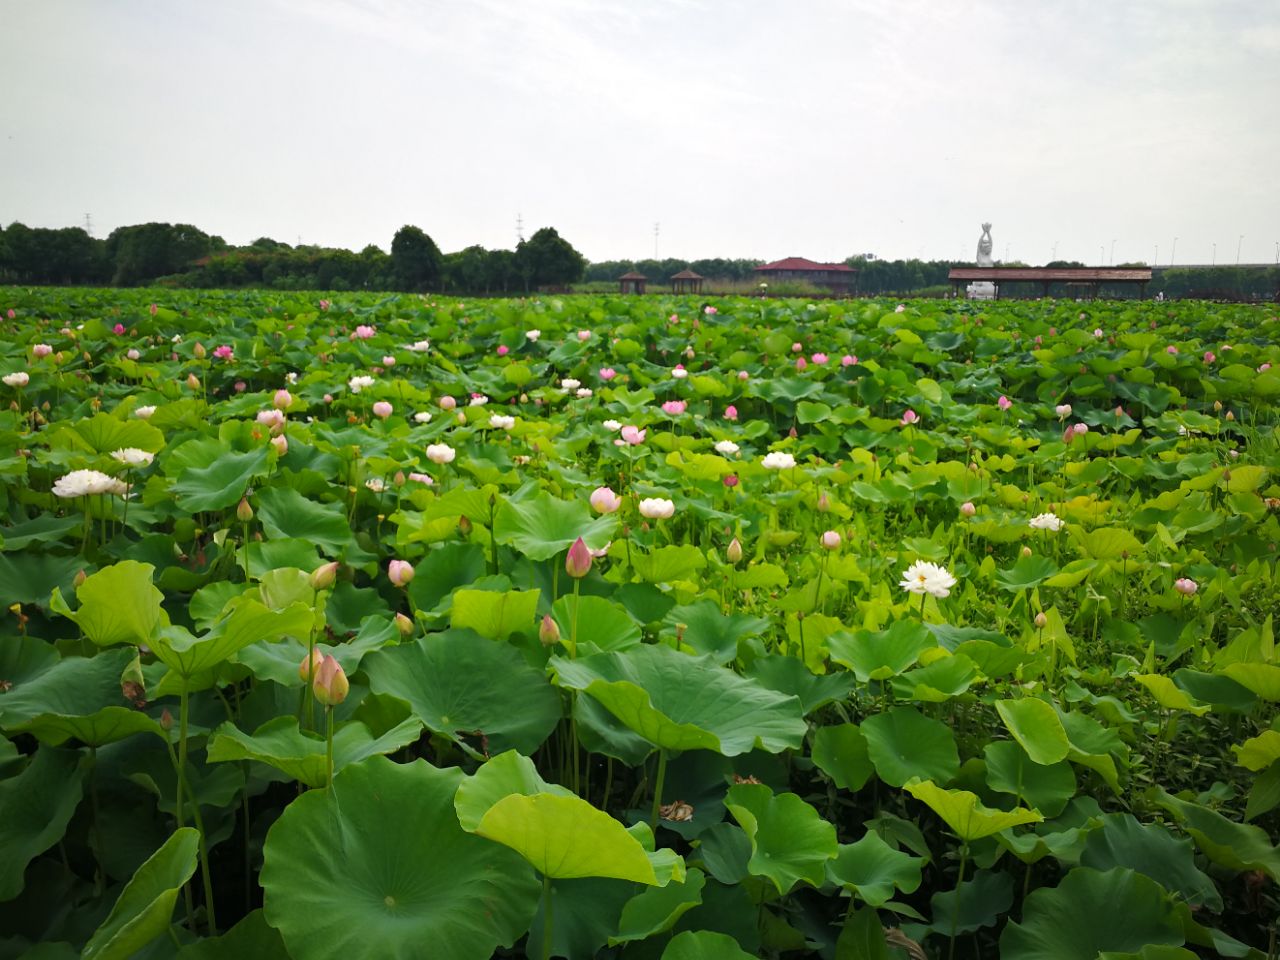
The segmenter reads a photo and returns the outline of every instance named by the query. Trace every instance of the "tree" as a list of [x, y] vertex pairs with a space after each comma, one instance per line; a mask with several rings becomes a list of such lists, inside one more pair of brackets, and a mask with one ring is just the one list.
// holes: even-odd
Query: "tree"
[[106, 243], [108, 255], [114, 266], [113, 283], [117, 285], [138, 285], [147, 283], [161, 277], [183, 272], [195, 261], [209, 255], [215, 248], [214, 238], [189, 224], [149, 223], [117, 228], [108, 237]]
[[398, 290], [417, 292], [440, 286], [443, 258], [437, 245], [426, 233], [416, 226], [406, 225], [396, 232], [392, 241], [390, 258], [393, 277]]
[[554, 228], [544, 227], [535, 232], [529, 239], [518, 244], [515, 254], [517, 268], [527, 290], [546, 286], [563, 287], [581, 280], [586, 268], [586, 259], [557, 233]]

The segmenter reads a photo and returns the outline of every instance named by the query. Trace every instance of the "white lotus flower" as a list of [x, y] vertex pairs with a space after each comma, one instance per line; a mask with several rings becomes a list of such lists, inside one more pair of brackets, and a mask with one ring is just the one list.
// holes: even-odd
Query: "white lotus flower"
[[155, 455], [139, 448], [128, 447], [115, 450], [110, 454], [114, 459], [130, 466], [142, 466], [151, 465]]
[[375, 493], [382, 493], [385, 489], [385, 481], [381, 478], [377, 477], [373, 477], [365, 480], [365, 487]]
[[408, 351], [418, 353], [424, 353], [430, 351], [430, 344], [428, 340], [419, 340], [403, 348]]
[[915, 561], [903, 574], [900, 586], [910, 593], [920, 595], [927, 593], [937, 598], [944, 598], [948, 596], [951, 588], [957, 584], [956, 578], [942, 566], [928, 561]]
[[432, 414], [427, 411], [419, 411], [413, 415], [414, 421], [418, 423], [423, 424], [430, 422], [432, 418]]
[[526, 339], [530, 342], [537, 342], [541, 335], [541, 331], [537, 329], [531, 329], [525, 333]]
[[762, 460], [761, 466], [766, 469], [780, 470], [793, 468], [797, 465], [794, 456], [789, 453], [780, 451], [776, 451], [765, 455]]
[[375, 382], [375, 378], [368, 375], [359, 375], [351, 377], [348, 382], [348, 386], [352, 393], [357, 393], [366, 388], [373, 386]]
[[56, 496], [69, 499], [83, 496], [109, 493], [124, 496], [129, 489], [122, 481], [96, 470], [84, 469], [73, 471], [59, 478], [53, 485], [53, 492]]
[[737, 454], [740, 448], [736, 443], [728, 440], [723, 440], [718, 442], [714, 446], [715, 450], [725, 456], [731, 456]]
[[577, 398], [582, 399], [590, 398], [593, 394], [592, 390], [588, 388], [578, 388], [575, 394]]
[[581, 386], [581, 382], [579, 380], [572, 378], [565, 378], [560, 381], [560, 387], [566, 391], [576, 390]]
[[506, 415], [495, 414], [490, 417], [489, 422], [490, 426], [496, 429], [510, 430], [515, 426], [515, 417]]
[[19, 371], [5, 375], [1, 378], [6, 385], [16, 388], [25, 387], [29, 382], [29, 374], [24, 371]]
[[153, 415], [157, 408], [153, 405], [144, 405], [136, 408], [133, 415], [140, 419], [148, 419]]
[[1046, 512], [1031, 518], [1028, 522], [1030, 528], [1040, 530], [1047, 530], [1055, 532], [1059, 531], [1065, 523], [1052, 512]]
[[450, 463], [456, 458], [456, 451], [447, 444], [442, 443], [428, 445], [426, 449], [426, 456], [432, 462], [438, 464], [445, 464]]
[[622, 424], [618, 421], [613, 419], [609, 419], [604, 421], [602, 425], [608, 430], [612, 432], [617, 432], [622, 428]]
[[673, 500], [661, 498], [649, 498], [640, 500], [638, 508], [641, 515], [650, 519], [664, 519], [672, 517], [675, 511], [675, 506]]
[[469, 406], [484, 406], [489, 402], [489, 398], [487, 395], [479, 394], [473, 394], [469, 401]]

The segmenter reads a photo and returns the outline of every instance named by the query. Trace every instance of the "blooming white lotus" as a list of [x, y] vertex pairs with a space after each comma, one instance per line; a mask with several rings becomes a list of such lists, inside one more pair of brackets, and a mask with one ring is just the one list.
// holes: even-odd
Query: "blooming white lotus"
[[675, 506], [673, 500], [661, 498], [647, 498], [640, 501], [638, 508], [641, 515], [650, 519], [666, 519], [672, 517], [675, 511]]
[[1028, 522], [1029, 528], [1040, 530], [1046, 530], [1056, 532], [1060, 530], [1065, 523], [1052, 512], [1046, 512], [1031, 518]]
[[144, 420], [148, 419], [154, 414], [157, 409], [155, 405], [143, 405], [136, 408], [134, 412], [134, 416]]
[[432, 418], [432, 414], [427, 411], [419, 411], [414, 414], [413, 418], [416, 423], [424, 424], [430, 422]]
[[951, 588], [958, 582], [955, 577], [941, 565], [921, 560], [914, 563], [903, 573], [900, 586], [910, 593], [919, 595], [928, 594], [937, 598], [944, 598], [948, 596]]
[[775, 451], [765, 455], [762, 460], [761, 466], [766, 469], [780, 470], [793, 468], [797, 465], [794, 456], [789, 453], [781, 451]]
[[614, 432], [621, 430], [622, 425], [619, 421], [612, 419], [604, 421], [602, 425], [609, 431]]
[[89, 495], [106, 494], [125, 495], [129, 489], [123, 482], [99, 471], [88, 469], [74, 470], [55, 481], [52, 491], [57, 497], [69, 499]]
[[419, 340], [405, 347], [406, 350], [417, 353], [424, 353], [430, 351], [430, 344], [428, 340]]
[[358, 393], [364, 389], [372, 386], [375, 382], [375, 378], [368, 375], [355, 375], [348, 382], [349, 389], [354, 393]]
[[740, 448], [737, 444], [729, 440], [722, 440], [715, 444], [714, 449], [719, 453], [726, 456], [731, 456], [738, 453]]
[[133, 467], [151, 465], [155, 455], [139, 448], [127, 447], [113, 451], [111, 455], [113, 459]]
[[498, 429], [509, 430], [513, 428], [515, 424], [515, 417], [507, 415], [494, 414], [489, 418], [489, 423], [492, 428]]
[[456, 456], [456, 451], [447, 444], [442, 443], [428, 445], [426, 449], [426, 456], [432, 462], [438, 464], [445, 464], [453, 462]]
[[1, 378], [6, 385], [16, 388], [26, 386], [29, 382], [29, 375], [24, 371], [19, 371], [5, 375]]

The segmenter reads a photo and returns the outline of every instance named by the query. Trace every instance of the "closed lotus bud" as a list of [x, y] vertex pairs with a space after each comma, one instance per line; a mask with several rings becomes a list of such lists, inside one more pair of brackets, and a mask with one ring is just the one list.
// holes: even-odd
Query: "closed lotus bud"
[[335, 582], [339, 566], [338, 561], [331, 561], [317, 568], [310, 574], [309, 583], [313, 590], [321, 590], [331, 588]]
[[193, 354], [196, 359], [204, 359], [207, 355], [207, 350], [201, 342], [197, 342], [193, 348]]
[[198, 377], [193, 373], [188, 375], [187, 382], [188, 387], [194, 390], [200, 388], [200, 382]]
[[172, 715], [168, 708], [164, 708], [159, 720], [159, 724], [164, 731], [171, 731], [174, 723]]
[[76, 574], [73, 580], [73, 587], [78, 590], [79, 587], [84, 583], [87, 578], [85, 571], [81, 568]]
[[1028, 546], [1023, 546], [1021, 550], [1021, 557], [1026, 558], [1032, 556], [1032, 549]]
[[966, 502], [961, 505], [960, 510], [961, 515], [965, 517], [973, 517], [976, 513], [976, 506], [971, 502]]
[[415, 627], [413, 622], [409, 617], [402, 613], [397, 613], [394, 620], [401, 637], [406, 638], [410, 637], [414, 632]]
[[277, 435], [270, 438], [269, 443], [276, 451], [279, 456], [283, 456], [287, 454], [288, 450], [288, 440], [286, 436], [282, 435]]
[[1215, 400], [1213, 406], [1214, 412], [1221, 412], [1223, 408], [1223, 405], [1220, 400]]
[[841, 543], [841, 537], [839, 533], [832, 530], [828, 530], [823, 533], [820, 539], [822, 547], [829, 551], [837, 549]]
[[145, 704], [145, 679], [142, 672], [140, 656], [135, 656], [122, 673], [121, 680], [121, 687], [123, 696], [136, 705]]
[[1043, 612], [1038, 612], [1034, 619], [1034, 623], [1037, 629], [1043, 629], [1047, 624], [1047, 615]]
[[465, 539], [469, 537], [473, 529], [473, 522], [465, 515], [460, 515], [458, 523], [458, 530], [461, 537]]
[[590, 571], [592, 563], [591, 552], [580, 536], [570, 548], [566, 557], [565, 568], [569, 576], [578, 579], [585, 577]]
[[819, 496], [816, 503], [817, 510], [824, 513], [830, 511], [830, 501], [827, 494], [824, 490]]
[[247, 523], [252, 520], [254, 513], [246, 497], [242, 497], [237, 506], [236, 513], [237, 519], [243, 523]]
[[1225, 419], [1230, 422], [1234, 422], [1235, 418], [1233, 411], [1228, 410], [1225, 415]]
[[349, 683], [343, 670], [334, 657], [326, 655], [315, 674], [312, 684], [313, 692], [318, 702], [328, 708], [341, 704], [345, 700], [349, 690]]
[[305, 656], [300, 664], [298, 672], [299, 678], [305, 683], [312, 682], [324, 661], [324, 656], [318, 648], [313, 647], [309, 656]]
[[554, 619], [548, 614], [542, 618], [539, 629], [539, 638], [541, 643], [547, 647], [554, 647], [560, 640], [561, 636], [559, 628]]
[[389, 561], [388, 576], [394, 586], [404, 588], [414, 579], [415, 573], [414, 567], [407, 561], [396, 559]]
[[743, 559], [743, 549], [739, 540], [735, 537], [731, 541], [726, 550], [726, 557], [731, 564], [737, 565]]

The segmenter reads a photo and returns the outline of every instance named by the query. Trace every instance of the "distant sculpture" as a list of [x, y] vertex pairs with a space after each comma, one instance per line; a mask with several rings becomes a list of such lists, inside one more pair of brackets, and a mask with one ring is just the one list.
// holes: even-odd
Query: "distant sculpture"
[[[978, 242], [976, 260], [976, 266], [980, 268], [992, 268], [995, 264], [992, 256], [993, 244], [991, 233], [991, 223], [982, 223], [983, 232]], [[996, 298], [996, 288], [993, 282], [987, 281], [976, 281], [966, 286], [966, 294], [969, 299], [985, 300]]]
[[983, 232], [978, 243], [976, 261], [977, 267], [994, 267], [994, 261], [992, 256], [993, 244], [991, 233], [991, 223], [982, 223]]

